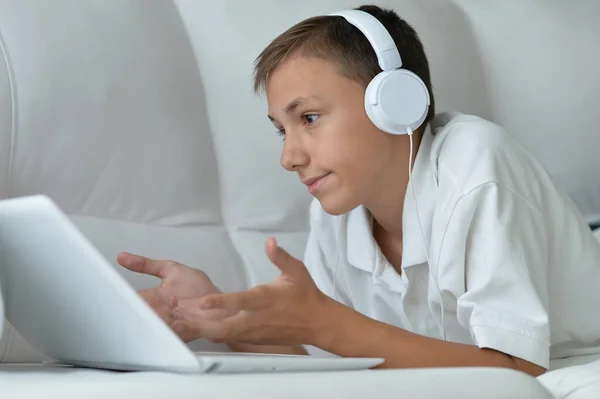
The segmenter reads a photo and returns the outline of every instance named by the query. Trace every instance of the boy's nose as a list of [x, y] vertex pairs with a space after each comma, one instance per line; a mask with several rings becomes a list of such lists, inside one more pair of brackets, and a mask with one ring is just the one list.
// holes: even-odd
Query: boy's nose
[[303, 167], [308, 165], [310, 159], [307, 153], [301, 148], [296, 144], [292, 143], [292, 140], [288, 140], [288, 136], [285, 141], [280, 161], [281, 165], [288, 171], [296, 171], [299, 167]]

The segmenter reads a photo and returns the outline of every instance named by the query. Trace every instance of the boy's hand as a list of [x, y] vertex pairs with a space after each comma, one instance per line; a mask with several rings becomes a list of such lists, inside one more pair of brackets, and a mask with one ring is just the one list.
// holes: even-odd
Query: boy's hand
[[[175, 321], [172, 326], [175, 331], [188, 333], [207, 338], [215, 342], [221, 342], [275, 345], [290, 345], [311, 344], [326, 319], [323, 310], [330, 299], [318, 289], [303, 263], [278, 246], [274, 239], [269, 239], [266, 244], [266, 252], [269, 258], [281, 271], [281, 276], [269, 284], [258, 286], [248, 291], [207, 295], [198, 301], [180, 302], [174, 311]], [[218, 312], [219, 317], [211, 317], [210, 312]]]
[[[122, 266], [134, 272], [155, 276], [161, 279], [161, 283], [156, 287], [143, 290], [139, 292], [142, 297], [158, 314], [170, 326], [174, 320], [172, 312], [178, 301], [183, 304], [189, 301], [196, 301], [210, 294], [217, 294], [221, 292], [204, 272], [173, 261], [163, 260], [156, 260], [128, 253], [122, 251], [117, 258], [117, 262]], [[199, 337], [189, 333], [178, 334], [181, 339], [187, 343]]]

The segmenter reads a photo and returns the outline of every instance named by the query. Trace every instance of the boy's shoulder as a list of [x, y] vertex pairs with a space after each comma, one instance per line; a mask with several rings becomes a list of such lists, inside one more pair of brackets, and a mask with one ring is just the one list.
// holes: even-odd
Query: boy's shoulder
[[439, 162], [454, 163], [458, 160], [482, 159], [481, 155], [494, 155], [504, 152], [512, 152], [516, 150], [521, 150], [520, 145], [513, 136], [509, 135], [505, 129], [493, 122], [477, 116], [452, 112], [445, 112], [437, 115], [430, 123], [430, 129], [434, 136], [431, 151], [431, 155], [437, 158]]
[[546, 172], [543, 167], [534, 157], [517, 139], [496, 123], [477, 116], [452, 112], [438, 114], [430, 124], [430, 128], [433, 135], [429, 156], [431, 165], [434, 169], [439, 180], [449, 180], [456, 188], [462, 194], [484, 184], [493, 182], [516, 192], [520, 192], [528, 188], [537, 181], [547, 179]]

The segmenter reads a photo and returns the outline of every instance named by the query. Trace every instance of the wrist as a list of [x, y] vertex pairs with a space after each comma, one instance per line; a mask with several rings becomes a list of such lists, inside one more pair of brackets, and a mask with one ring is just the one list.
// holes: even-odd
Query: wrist
[[314, 321], [308, 344], [330, 352], [334, 348], [334, 344], [342, 338], [348, 330], [352, 313], [356, 313], [355, 311], [327, 296], [323, 294], [323, 298], [316, 312], [313, 313], [313, 319]]
[[330, 353], [345, 357], [365, 357], [380, 356], [378, 346], [382, 342], [390, 342], [390, 326], [384, 324], [366, 316], [355, 310], [327, 297], [318, 313], [310, 344]]

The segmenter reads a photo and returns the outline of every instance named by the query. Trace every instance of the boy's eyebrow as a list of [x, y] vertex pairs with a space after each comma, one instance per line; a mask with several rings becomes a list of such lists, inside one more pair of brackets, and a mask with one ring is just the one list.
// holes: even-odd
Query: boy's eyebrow
[[[318, 96], [314, 95], [306, 97], [304, 96], [299, 96], [294, 99], [284, 108], [284, 112], [287, 114], [291, 114], [298, 106], [307, 101], [313, 99], [320, 100], [322, 99]], [[273, 123], [274, 119], [269, 113], [268, 117]]]

